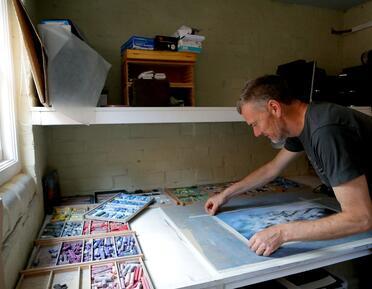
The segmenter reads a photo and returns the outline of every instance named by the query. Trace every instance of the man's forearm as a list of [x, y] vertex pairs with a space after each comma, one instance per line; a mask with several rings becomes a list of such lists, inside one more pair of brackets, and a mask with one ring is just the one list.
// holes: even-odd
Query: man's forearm
[[362, 216], [353, 216], [343, 212], [320, 219], [312, 221], [301, 221], [283, 224], [279, 225], [283, 235], [284, 242], [307, 240], [321, 240], [338, 238], [361, 232], [367, 231], [372, 229], [368, 223], [367, 219]]

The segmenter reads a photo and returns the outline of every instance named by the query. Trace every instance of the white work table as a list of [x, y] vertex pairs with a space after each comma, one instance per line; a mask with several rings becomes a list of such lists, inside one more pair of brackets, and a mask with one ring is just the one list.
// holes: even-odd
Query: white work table
[[[188, 208], [184, 207], [167, 206], [171, 209], [151, 208], [147, 209], [131, 223], [132, 229], [136, 231], [144, 256], [145, 262], [154, 284], [157, 289], [196, 288], [235, 288], [297, 273], [337, 263], [367, 255], [372, 253], [372, 232], [365, 235], [357, 240], [347, 239], [343, 244], [335, 243], [331, 246], [280, 258], [274, 258], [268, 261], [247, 264], [229, 269], [217, 270], [204, 256], [206, 244], [199, 246], [198, 239], [192, 231], [185, 228], [180, 230], [176, 227], [182, 227], [182, 218], [173, 221], [169, 216], [173, 214], [164, 212], [175, 210], [187, 212]], [[203, 204], [196, 204], [197, 210], [201, 210]]]
[[145, 257], [145, 262], [155, 286], [157, 289], [166, 288], [181, 288], [186, 287], [192, 284], [196, 284], [208, 282], [214, 278], [214, 277], [189, 249], [183, 240], [170, 225], [166, 221], [164, 214], [160, 208], [151, 208], [142, 213], [140, 217], [136, 218], [131, 224], [131, 228], [135, 230]]

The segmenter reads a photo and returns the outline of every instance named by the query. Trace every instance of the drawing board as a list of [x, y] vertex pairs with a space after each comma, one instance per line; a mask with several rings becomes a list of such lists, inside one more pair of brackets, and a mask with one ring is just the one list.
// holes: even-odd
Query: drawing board
[[231, 200], [217, 216], [210, 216], [205, 213], [203, 203], [182, 207], [166, 207], [162, 209], [166, 216], [167, 220], [194, 252], [198, 255], [200, 260], [212, 270], [221, 271], [230, 270], [246, 266], [252, 266], [261, 263], [264, 268], [290, 263], [290, 260], [300, 260], [317, 256], [322, 252], [322, 257], [331, 256], [339, 252], [334, 248], [352, 248], [360, 246], [368, 246], [372, 249], [372, 232], [368, 232], [334, 240], [295, 242], [285, 244], [269, 257], [258, 256], [247, 248], [247, 239], [258, 230], [272, 224], [304, 218], [311, 219], [322, 217], [339, 210], [338, 203], [333, 199], [301, 191], [297, 192], [274, 193], [260, 197], [252, 198], [238, 197]]

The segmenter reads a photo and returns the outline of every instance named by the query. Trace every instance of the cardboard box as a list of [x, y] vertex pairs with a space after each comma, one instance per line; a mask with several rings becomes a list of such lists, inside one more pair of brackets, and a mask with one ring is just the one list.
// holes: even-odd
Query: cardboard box
[[129, 40], [124, 43], [121, 47], [121, 55], [127, 49], [135, 49], [150, 50], [154, 50], [154, 39], [152, 38], [136, 36], [133, 36], [129, 38]]
[[199, 53], [203, 50], [202, 49], [201, 47], [190, 46], [183, 45], [179, 46], [178, 47], [178, 51], [181, 52], [188, 52]]

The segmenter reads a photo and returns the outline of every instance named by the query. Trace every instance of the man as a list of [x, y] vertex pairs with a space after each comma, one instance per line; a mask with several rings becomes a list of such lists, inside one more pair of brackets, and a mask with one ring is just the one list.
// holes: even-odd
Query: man
[[341, 206], [341, 212], [313, 221], [300, 221], [276, 225], [258, 232], [248, 241], [248, 245], [256, 254], [268, 256], [280, 247], [283, 243], [291, 241], [330, 239], [367, 231], [372, 229], [372, 204], [370, 195], [372, 191], [372, 118], [356, 111], [333, 104], [325, 103], [315, 103], [307, 104], [292, 97], [285, 83], [279, 76], [268, 75], [247, 83], [237, 106], [239, 112], [244, 118], [247, 124], [251, 126], [256, 137], [262, 135], [268, 137], [272, 142], [276, 143], [285, 141], [285, 145], [273, 160], [254, 171], [245, 178], [229, 187], [222, 192], [208, 199], [205, 205], [205, 210], [212, 215], [232, 197], [253, 188], [259, 187], [272, 180], [280, 174], [287, 165], [305, 151], [316, 172], [324, 183], [332, 187], [336, 197]]

